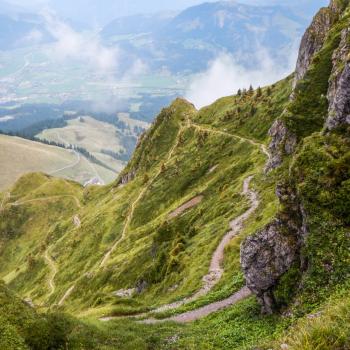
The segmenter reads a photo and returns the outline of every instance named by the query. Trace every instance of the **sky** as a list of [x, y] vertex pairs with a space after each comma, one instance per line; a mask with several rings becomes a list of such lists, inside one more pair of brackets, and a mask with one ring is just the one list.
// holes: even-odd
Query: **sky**
[[[185, 9], [185, 8], [205, 2], [213, 2], [214, 0], [146, 0], [6, 0], [7, 2], [34, 10], [42, 9], [44, 6], [48, 6], [62, 16], [82, 22], [93, 24], [103, 25], [117, 17], [143, 13], [150, 13]], [[329, 0], [239, 0], [238, 2], [246, 4], [267, 5], [289, 5], [295, 7], [302, 7], [304, 12], [306, 7], [308, 8], [307, 15], [315, 12], [317, 8], [323, 6], [329, 2]]]

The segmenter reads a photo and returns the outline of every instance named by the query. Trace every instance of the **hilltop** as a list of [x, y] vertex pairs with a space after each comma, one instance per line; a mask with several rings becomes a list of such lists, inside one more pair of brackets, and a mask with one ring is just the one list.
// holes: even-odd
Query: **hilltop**
[[[79, 184], [41, 174], [32, 174], [22, 177], [11, 190], [1, 195], [0, 220], [0, 278], [18, 295], [13, 300], [26, 299], [36, 317], [60, 313], [64, 328], [59, 337], [72, 349], [205, 349], [280, 349], [283, 343], [285, 349], [347, 349], [349, 345], [349, 272], [350, 149], [349, 110], [350, 92], [349, 37], [350, 9], [348, 1], [332, 1], [329, 7], [321, 9], [303, 37], [295, 73], [271, 86], [245, 91], [223, 98], [200, 110], [184, 99], [177, 99], [160, 113], [149, 130], [142, 135], [131, 160], [115, 182], [107, 186], [82, 188]], [[27, 338], [14, 335], [12, 341], [34, 348]], [[17, 314], [12, 320], [12, 327], [20, 331]], [[44, 344], [39, 349], [51, 348]]]

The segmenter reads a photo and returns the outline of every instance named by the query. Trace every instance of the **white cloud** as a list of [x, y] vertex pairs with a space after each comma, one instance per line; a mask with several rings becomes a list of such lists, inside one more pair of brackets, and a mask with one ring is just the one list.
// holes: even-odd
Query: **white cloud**
[[34, 29], [33, 30], [29, 32], [15, 44], [20, 45], [33, 45], [40, 44], [42, 41], [44, 37], [44, 35], [40, 30]]
[[281, 58], [275, 60], [262, 48], [255, 50], [256, 66], [247, 68], [243, 57], [239, 59], [231, 54], [227, 53], [222, 53], [218, 55], [216, 59], [209, 63], [208, 69], [204, 72], [195, 75], [190, 84], [186, 96], [188, 100], [195, 104], [196, 108], [201, 108], [212, 103], [219, 98], [236, 93], [238, 89], [247, 88], [251, 85], [255, 87], [268, 85], [277, 81], [293, 71], [297, 50], [293, 47], [283, 64]]
[[119, 52], [118, 48], [110, 48], [103, 46], [98, 37], [94, 35], [85, 33], [79, 33], [73, 30], [68, 24], [61, 21], [54, 15], [50, 12], [46, 11], [43, 15], [46, 21], [46, 26], [48, 31], [56, 41], [49, 47], [48, 52], [50, 57], [63, 61], [77, 61], [89, 65], [99, 73], [105, 73], [115, 70], [118, 66]]

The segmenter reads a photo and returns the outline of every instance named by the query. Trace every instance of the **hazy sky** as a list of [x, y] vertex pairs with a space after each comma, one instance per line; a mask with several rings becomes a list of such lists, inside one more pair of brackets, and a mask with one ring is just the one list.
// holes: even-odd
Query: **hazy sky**
[[[46, 5], [53, 9], [63, 16], [68, 17], [88, 23], [95, 22], [99, 24], [103, 24], [116, 17], [142, 13], [146, 13], [159, 12], [171, 10], [180, 10], [185, 8], [191, 6], [205, 2], [212, 2], [216, 0], [135, 0], [4, 0], [10, 3], [15, 4], [33, 9], [36, 8], [41, 8]], [[239, 0], [235, 2], [249, 4], [270, 5], [274, 4], [289, 5], [297, 8], [303, 6], [303, 12], [307, 6], [306, 16], [314, 13], [316, 9], [327, 4], [330, 0]]]

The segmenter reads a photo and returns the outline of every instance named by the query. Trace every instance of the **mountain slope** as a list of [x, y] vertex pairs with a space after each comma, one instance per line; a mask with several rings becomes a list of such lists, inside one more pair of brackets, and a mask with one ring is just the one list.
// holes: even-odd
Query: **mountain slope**
[[91, 179], [100, 177], [108, 181], [116, 176], [113, 171], [99, 165], [93, 163], [79, 153], [56, 147], [12, 136], [0, 135], [0, 161], [3, 166], [0, 176], [0, 189], [5, 190], [13, 184], [21, 176], [30, 172], [41, 172], [74, 180], [83, 184]]
[[122, 24], [129, 19], [118, 19], [108, 25], [101, 33], [102, 37], [113, 41], [113, 36], [118, 39], [118, 44], [126, 50], [133, 53], [139, 57], [143, 57], [152, 68], [157, 69], [164, 66], [173, 73], [200, 72], [207, 68], [208, 63], [224, 52], [232, 53], [242, 65], [250, 68], [260, 63], [256, 53], [263, 50], [265, 55], [269, 55], [282, 65], [289, 69], [287, 62], [296, 42], [299, 38], [307, 24], [307, 20], [302, 16], [293, 12], [290, 8], [281, 6], [255, 6], [226, 1], [204, 3], [188, 8], [172, 18], [166, 19], [162, 17], [155, 16], [155, 20], [151, 26], [147, 17], [140, 16], [131, 19], [134, 23], [137, 19], [140, 26], [146, 28], [143, 32], [139, 30], [139, 35], [132, 39], [125, 40], [125, 30], [128, 26]]
[[[141, 137], [133, 157], [116, 182], [108, 186], [86, 188], [44, 175], [29, 175], [19, 180], [7, 196], [2, 194], [0, 214], [0, 277], [23, 298], [30, 298], [37, 307], [63, 310], [84, 319], [110, 321], [97, 324], [103, 335], [90, 348], [155, 349], [278, 349], [284, 340], [292, 349], [346, 349], [349, 345], [349, 327], [344, 319], [334, 318], [335, 312], [345, 316], [348, 310], [349, 260], [349, 155], [350, 151], [348, 109], [350, 99], [348, 62], [350, 9], [348, 1], [333, 1], [329, 7], [321, 10], [304, 36], [295, 74], [269, 87], [223, 98], [198, 112], [188, 101], [178, 99], [160, 113], [149, 130]], [[165, 321], [192, 322], [185, 325]], [[111, 339], [111, 343], [105, 344], [102, 339]]]

